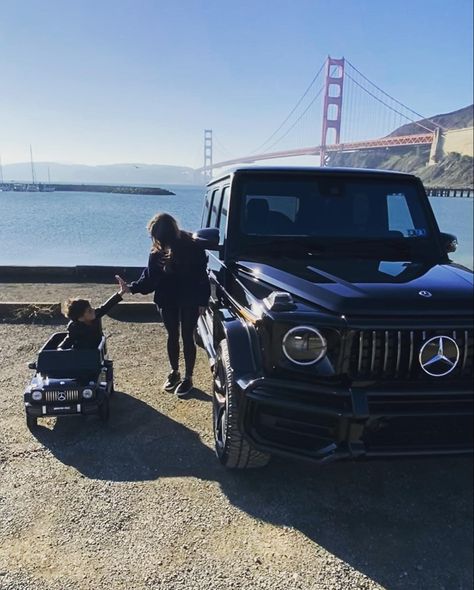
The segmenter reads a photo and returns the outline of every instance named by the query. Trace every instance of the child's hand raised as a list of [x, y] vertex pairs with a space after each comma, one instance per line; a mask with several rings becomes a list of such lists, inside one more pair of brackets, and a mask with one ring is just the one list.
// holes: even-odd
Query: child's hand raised
[[115, 277], [119, 284], [119, 294], [122, 295], [126, 293], [130, 293], [130, 289], [125, 281], [119, 275], [115, 275]]

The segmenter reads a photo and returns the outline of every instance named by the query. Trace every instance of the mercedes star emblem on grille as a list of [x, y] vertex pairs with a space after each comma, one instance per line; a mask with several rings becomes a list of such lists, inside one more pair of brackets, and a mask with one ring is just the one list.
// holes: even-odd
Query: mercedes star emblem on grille
[[429, 291], [425, 290], [421, 290], [420, 292], [419, 290], [419, 295], [423, 297], [428, 298], [432, 297], [432, 293]]
[[58, 401], [66, 401], [66, 393], [64, 392], [59, 392], [57, 397]]
[[428, 375], [435, 377], [441, 377], [449, 374], [454, 370], [458, 363], [460, 355], [460, 350], [455, 340], [447, 336], [436, 336], [426, 341], [420, 350], [419, 357], [419, 361], [422, 368]]

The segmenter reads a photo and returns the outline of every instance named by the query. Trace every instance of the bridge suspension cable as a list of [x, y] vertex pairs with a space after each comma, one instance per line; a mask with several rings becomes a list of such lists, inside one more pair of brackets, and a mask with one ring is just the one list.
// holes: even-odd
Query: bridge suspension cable
[[348, 73], [344, 74], [350, 79], [360, 88], [365, 92], [371, 96], [380, 103], [388, 108], [392, 111], [397, 114], [414, 124], [422, 128], [427, 131], [432, 132], [434, 131], [434, 129], [426, 126], [419, 122], [409, 117], [403, 113], [393, 107], [383, 100], [378, 97], [372, 92], [363, 86], [357, 81]]
[[[410, 116], [391, 105], [386, 101], [377, 96], [374, 91], [372, 91], [365, 87], [361, 82], [356, 80], [354, 75], [352, 75], [346, 70], [345, 75], [360, 88], [379, 102], [395, 113], [401, 116], [412, 123], [432, 133], [438, 127], [444, 130], [444, 127], [438, 124], [433, 123], [430, 119], [417, 112], [389, 94], [373, 82], [358, 69], [348, 60], [346, 60], [346, 66], [365, 81], [373, 87], [377, 91], [394, 103], [410, 113], [413, 116]], [[415, 118], [421, 119], [423, 121], [432, 123], [433, 127], [428, 127]]]
[[[250, 153], [256, 153], [261, 151], [278, 133], [282, 129], [292, 116], [298, 108], [310, 91], [316, 82], [323, 71], [326, 61], [325, 60], [319, 69], [306, 89], [300, 97], [295, 105], [286, 117], [282, 122], [268, 138], [257, 148]], [[294, 128], [294, 124], [287, 133], [275, 143], [273, 143], [271, 147], [272, 147], [282, 139], [288, 135], [289, 131]], [[313, 99], [308, 107], [304, 112], [304, 114], [308, 111], [309, 107], [316, 101]], [[295, 123], [295, 124], [302, 118], [300, 117]], [[322, 88], [318, 95], [318, 97], [322, 90]], [[266, 149], [272, 149], [267, 147]]]
[[273, 143], [267, 147], [267, 150], [271, 150], [274, 147], [288, 135], [302, 119], [313, 105], [320, 96], [324, 88], [322, 86], [315, 96], [307, 106], [305, 109], [293, 123], [286, 131], [286, 132]]
[[[370, 80], [348, 60], [346, 58], [346, 64], [356, 72], [362, 78], [372, 86], [391, 100], [421, 119], [432, 122], [432, 120], [425, 116], [418, 113], [408, 106], [395, 98], [388, 93], [379, 86]], [[445, 131], [447, 130], [441, 125], [433, 123], [437, 127], [439, 127]]]
[[220, 140], [218, 136], [217, 137], [215, 133], [214, 132], [213, 139], [215, 143], [219, 149], [226, 157], [230, 157], [231, 158], [235, 156], [235, 153], [233, 153], [228, 149], [226, 147]]

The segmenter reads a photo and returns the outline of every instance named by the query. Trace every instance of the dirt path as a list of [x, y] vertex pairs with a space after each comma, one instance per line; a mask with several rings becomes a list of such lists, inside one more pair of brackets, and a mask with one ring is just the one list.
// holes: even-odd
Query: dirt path
[[[116, 396], [113, 401], [110, 425], [104, 428], [95, 418], [45, 421], [36, 438], [25, 428], [21, 393], [29, 374], [26, 363], [54, 328], [42, 325], [0, 324], [0, 589], [62, 590], [229, 589], [367, 589], [466, 590], [472, 587], [472, 461], [464, 459], [445, 459], [339, 464], [321, 468], [275, 460], [263, 471], [240, 473], [223, 471], [213, 454], [208, 369], [203, 353], [199, 354], [195, 397], [184, 402], [159, 391], [166, 370], [163, 329], [159, 324], [107, 321], [105, 330], [113, 333], [109, 348], [116, 365]], [[56, 284], [50, 293], [56, 302], [63, 298], [65, 288]], [[95, 302], [110, 293], [108, 287], [94, 297]]]

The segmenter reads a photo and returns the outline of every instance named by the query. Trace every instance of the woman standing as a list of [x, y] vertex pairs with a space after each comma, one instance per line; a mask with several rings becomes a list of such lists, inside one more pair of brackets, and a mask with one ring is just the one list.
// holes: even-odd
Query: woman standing
[[[127, 292], [146, 294], [154, 292], [154, 300], [158, 307], [168, 336], [167, 349], [171, 371], [162, 388], [167, 391], [174, 391], [179, 397], [184, 396], [193, 389], [193, 373], [196, 356], [196, 348], [194, 334], [199, 315], [204, 312], [208, 304], [210, 289], [207, 267], [207, 256], [203, 248], [192, 238], [191, 234], [179, 229], [176, 220], [169, 214], [161, 213], [151, 219], [147, 227], [152, 240], [152, 248], [147, 266], [138, 280], [127, 285], [121, 277], [117, 277], [121, 285]], [[180, 345], [179, 341], [180, 328], [183, 345], [185, 372], [182, 380], [179, 368]]]

